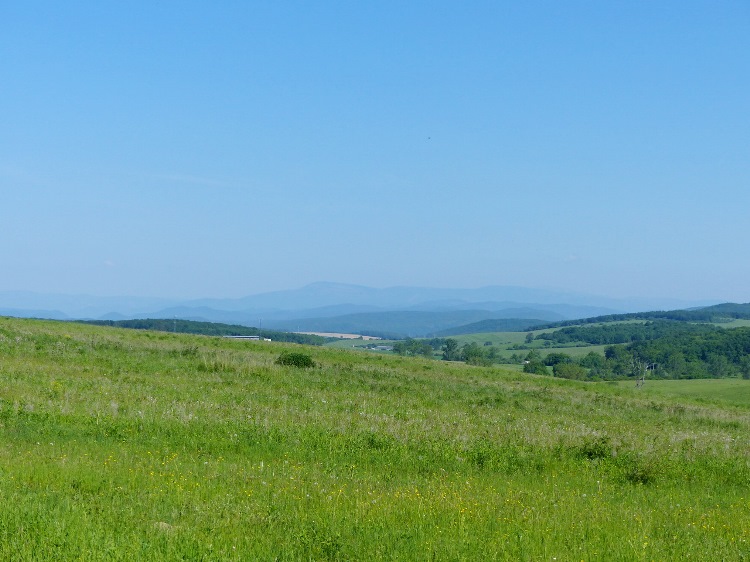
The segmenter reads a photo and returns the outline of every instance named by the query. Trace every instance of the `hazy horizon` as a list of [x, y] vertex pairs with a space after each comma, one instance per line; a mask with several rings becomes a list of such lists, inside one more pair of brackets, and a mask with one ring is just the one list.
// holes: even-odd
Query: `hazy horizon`
[[[316, 281], [297, 287], [248, 293], [237, 296], [218, 297], [210, 295], [182, 298], [166, 295], [101, 294], [76, 292], [62, 293], [19, 290], [0, 290], [0, 307], [9, 308], [11, 303], [7, 298], [12, 295], [27, 296], [33, 301], [36, 297], [58, 299], [73, 302], [79, 300], [110, 301], [114, 303], [149, 301], [180, 306], [214, 301], [219, 302], [229, 302], [271, 297], [284, 302], [291, 296], [293, 301], [301, 295], [331, 295], [331, 303], [342, 304], [351, 304], [344, 295], [355, 295], [350, 301], [356, 302], [364, 295], [398, 293], [420, 294], [419, 303], [429, 303], [432, 297], [438, 302], [452, 298], [461, 300], [462, 296], [449, 296], [458, 293], [472, 294], [465, 304], [480, 303], [484, 300], [475, 296], [485, 291], [495, 292], [495, 297], [489, 296], [483, 302], [505, 302], [522, 305], [535, 304], [570, 304], [598, 306], [615, 306], [618, 302], [624, 305], [631, 304], [661, 303], [661, 309], [678, 308], [682, 306], [705, 306], [727, 302], [719, 299], [681, 299], [664, 295], [647, 296], [643, 297], [631, 296], [620, 297], [608, 295], [573, 291], [550, 286], [542, 287], [503, 285], [488, 285], [476, 287], [440, 287], [403, 285], [382, 287], [326, 281]], [[346, 292], [353, 289], [362, 289], [362, 293]], [[501, 298], [497, 296], [498, 292], [505, 295]], [[640, 305], [639, 310], [648, 310]], [[292, 304], [290, 308], [298, 308]]]
[[0, 94], [0, 183], [3, 193], [0, 291], [186, 299], [233, 298], [301, 287], [324, 280], [381, 288], [400, 286], [471, 288], [491, 286], [543, 287], [613, 298], [653, 298], [744, 303], [750, 301], [750, 260], [745, 259], [750, 203], [750, 3], [669, 0], [661, 3], [494, 2], [262, 3], [62, 3], [42, 1], [0, 5], [0, 71], [6, 78]]

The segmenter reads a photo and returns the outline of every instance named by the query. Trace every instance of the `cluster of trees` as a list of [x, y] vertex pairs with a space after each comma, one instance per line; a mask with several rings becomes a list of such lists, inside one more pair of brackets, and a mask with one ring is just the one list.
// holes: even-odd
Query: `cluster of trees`
[[550, 367], [552, 367], [552, 374], [556, 377], [579, 380], [591, 379], [590, 369], [585, 366], [594, 362], [598, 362], [598, 358], [604, 358], [599, 354], [592, 352], [583, 360], [576, 361], [570, 356], [564, 353], [554, 352], [542, 357], [540, 352], [536, 350], [531, 350], [524, 361], [524, 372], [546, 375], [550, 374]]
[[744, 377], [750, 380], [750, 328], [737, 328], [729, 330], [713, 330], [684, 333], [674, 333], [658, 339], [638, 341], [625, 345], [611, 345], [606, 347], [603, 355], [592, 351], [582, 358], [575, 359], [564, 353], [551, 353], [542, 358], [540, 351], [531, 350], [524, 360], [524, 372], [550, 374], [550, 366], [555, 377], [585, 380], [617, 380], [642, 377], [647, 371], [649, 377], [667, 379]]
[[498, 361], [499, 357], [497, 350], [494, 346], [485, 344], [481, 346], [475, 342], [468, 343], [460, 346], [458, 341], [449, 337], [444, 342], [442, 349], [442, 359], [448, 361], [463, 361], [472, 365], [485, 366], [489, 366]]
[[717, 378], [739, 376], [750, 379], [750, 328], [736, 328], [709, 332], [667, 336], [658, 340], [637, 342], [630, 345], [627, 350], [631, 354], [641, 358], [645, 361], [656, 364], [673, 378]]
[[474, 365], [489, 366], [497, 362], [500, 358], [495, 347], [490, 345], [481, 346], [475, 342], [460, 345], [457, 339], [449, 338], [435, 338], [427, 340], [413, 339], [409, 338], [404, 340], [393, 343], [393, 351], [399, 355], [408, 356], [421, 356], [432, 358], [436, 352], [441, 352], [443, 361], [462, 361]]
[[563, 345], [578, 342], [583, 342], [594, 345], [601, 345], [620, 344], [648, 340], [653, 340], [665, 337], [693, 333], [702, 333], [711, 332], [721, 329], [711, 324], [694, 324], [672, 320], [655, 320], [655, 321], [620, 323], [611, 323], [598, 326], [578, 326], [562, 328], [553, 332], [547, 332], [536, 335], [533, 339], [550, 341], [558, 345]]
[[[394, 342], [393, 347], [394, 353], [405, 356], [422, 356], [432, 358], [435, 351], [440, 349], [441, 343], [432, 343], [436, 340], [423, 340], [408, 338], [405, 340]], [[438, 340], [441, 342], [444, 340]]]
[[175, 319], [137, 319], [117, 321], [102, 320], [80, 321], [84, 323], [133, 329], [195, 334], [214, 336], [257, 336], [277, 341], [320, 346], [330, 340], [320, 336], [268, 330], [259, 330], [258, 328], [209, 322], [205, 322]]

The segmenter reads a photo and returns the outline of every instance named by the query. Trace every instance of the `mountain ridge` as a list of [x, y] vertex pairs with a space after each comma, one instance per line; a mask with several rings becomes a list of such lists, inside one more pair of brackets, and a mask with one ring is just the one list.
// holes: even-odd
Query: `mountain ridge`
[[[380, 288], [333, 282], [315, 282], [296, 289], [266, 292], [239, 298], [168, 299], [159, 297], [107, 296], [44, 294], [22, 291], [0, 292], [0, 313], [13, 316], [65, 319], [121, 320], [143, 318], [175, 318], [256, 326], [299, 328], [313, 324], [332, 326], [331, 331], [341, 331], [344, 326], [353, 327], [352, 319], [362, 322], [357, 332], [367, 329], [390, 332], [395, 327], [394, 318], [400, 318], [409, 328], [398, 329], [394, 332], [406, 335], [429, 333], [456, 327], [450, 315], [460, 316], [460, 312], [473, 311], [469, 322], [514, 317], [550, 322], [605, 315], [671, 308], [702, 307], [717, 301], [696, 302], [676, 301], [672, 299], [617, 299], [553, 289], [496, 285], [470, 289], [399, 286]], [[419, 323], [420, 312], [431, 312], [435, 318], [442, 316], [448, 323]], [[380, 315], [381, 326], [371, 322]]]

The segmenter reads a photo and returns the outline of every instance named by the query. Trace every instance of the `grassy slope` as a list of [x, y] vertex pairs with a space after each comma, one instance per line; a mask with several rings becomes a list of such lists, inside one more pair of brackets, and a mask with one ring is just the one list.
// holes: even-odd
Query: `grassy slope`
[[[678, 398], [683, 401], [692, 401], [699, 404], [733, 405], [750, 408], [750, 382], [740, 379], [703, 379], [678, 381], [674, 380], [659, 380], [647, 381], [643, 388], [642, 395], [652, 397], [671, 397]], [[632, 386], [632, 381], [616, 383], [625, 388]]]
[[749, 484], [750, 408], [747, 403], [700, 403], [659, 395], [647, 384], [647, 394], [609, 384], [582, 384], [493, 369], [307, 347], [320, 366], [310, 370], [280, 367], [273, 361], [288, 345], [112, 329], [0, 318], [0, 559], [28, 560], [281, 559], [433, 559], [564, 560], [739, 559], [750, 556], [750, 507]]

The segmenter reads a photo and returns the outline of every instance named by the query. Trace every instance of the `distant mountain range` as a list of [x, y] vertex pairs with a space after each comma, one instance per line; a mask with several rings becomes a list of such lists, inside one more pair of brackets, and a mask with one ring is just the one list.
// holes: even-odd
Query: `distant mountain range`
[[[706, 306], [717, 301], [691, 302], [669, 299], [615, 299], [553, 290], [507, 286], [493, 286], [474, 289], [449, 289], [414, 287], [371, 288], [365, 286], [319, 282], [298, 289], [263, 293], [236, 299], [203, 299], [185, 300], [135, 297], [101, 297], [82, 295], [60, 295], [25, 292], [0, 292], [0, 315], [57, 319], [119, 320], [149, 318], [170, 318], [227, 323], [292, 331], [342, 332], [420, 337], [455, 329], [463, 325], [492, 320], [527, 320], [536, 324], [612, 314]], [[515, 323], [521, 329], [525, 322]]]

